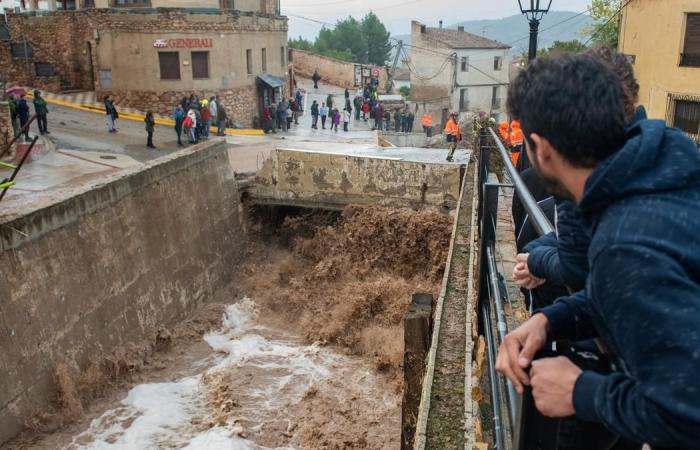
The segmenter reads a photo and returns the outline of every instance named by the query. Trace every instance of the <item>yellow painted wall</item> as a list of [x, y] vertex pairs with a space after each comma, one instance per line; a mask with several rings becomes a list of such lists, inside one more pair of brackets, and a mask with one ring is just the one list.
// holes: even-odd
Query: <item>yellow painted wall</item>
[[624, 9], [621, 21], [620, 40], [619, 48], [622, 53], [635, 55], [635, 73], [640, 85], [639, 102], [644, 105], [650, 118], [666, 119], [669, 94], [695, 95], [700, 96], [700, 67], [680, 67], [680, 55], [683, 50], [686, 12], [700, 12], [700, 0], [632, 0]]

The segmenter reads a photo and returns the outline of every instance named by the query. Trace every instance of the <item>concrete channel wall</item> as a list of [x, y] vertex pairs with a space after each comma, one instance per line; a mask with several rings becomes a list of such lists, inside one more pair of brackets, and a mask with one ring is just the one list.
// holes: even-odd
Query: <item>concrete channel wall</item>
[[393, 158], [384, 158], [373, 156], [359, 156], [284, 149], [275, 149], [256, 175], [255, 184], [246, 193], [254, 203], [337, 209], [341, 209], [349, 204], [377, 204], [394, 207], [431, 208], [451, 210], [456, 207], [464, 168], [456, 164], [432, 163], [409, 161]]
[[40, 410], [53, 398], [56, 391], [52, 374], [57, 364], [64, 363], [75, 369], [84, 367], [89, 356], [110, 352], [124, 345], [153, 338], [159, 327], [171, 325], [186, 317], [195, 307], [211, 298], [230, 281], [243, 244], [239, 215], [239, 196], [224, 141], [211, 141], [158, 159], [136, 169], [125, 170], [41, 209], [11, 218], [0, 219], [0, 320], [0, 445], [16, 434], [30, 415]]

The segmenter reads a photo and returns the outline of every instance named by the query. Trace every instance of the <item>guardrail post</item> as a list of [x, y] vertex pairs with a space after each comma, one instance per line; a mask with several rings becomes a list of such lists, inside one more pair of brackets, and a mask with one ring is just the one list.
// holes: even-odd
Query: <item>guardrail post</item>
[[404, 375], [404, 391], [402, 403], [402, 417], [401, 450], [407, 450], [413, 449], [417, 418], [421, 398], [423, 378], [425, 374], [427, 356], [430, 345], [432, 309], [433, 298], [432, 294], [417, 293], [412, 295], [412, 300], [404, 319], [404, 357], [403, 361]]
[[478, 141], [479, 143], [478, 190], [479, 201], [478, 216], [477, 220], [481, 220], [483, 213], [484, 198], [483, 197], [483, 185], [487, 182], [488, 174], [488, 169], [490, 157], [490, 148], [488, 145], [488, 132], [486, 128], [480, 128]]
[[[479, 259], [479, 302], [478, 307], [480, 311], [484, 302], [489, 302], [489, 277], [488, 262], [486, 248], [494, 242], [496, 237], [492, 224], [496, 222], [498, 207], [498, 196], [500, 187], [498, 184], [486, 183], [480, 187], [483, 192], [483, 213], [480, 224]], [[483, 334], [483, 324], [480, 320], [479, 329]]]

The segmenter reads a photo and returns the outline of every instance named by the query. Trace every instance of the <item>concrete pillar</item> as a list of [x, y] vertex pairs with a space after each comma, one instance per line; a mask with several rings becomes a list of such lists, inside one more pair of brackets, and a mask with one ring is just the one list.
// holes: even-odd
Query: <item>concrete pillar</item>
[[51, 11], [56, 11], [57, 7], [56, 0], [48, 0], [48, 10]]

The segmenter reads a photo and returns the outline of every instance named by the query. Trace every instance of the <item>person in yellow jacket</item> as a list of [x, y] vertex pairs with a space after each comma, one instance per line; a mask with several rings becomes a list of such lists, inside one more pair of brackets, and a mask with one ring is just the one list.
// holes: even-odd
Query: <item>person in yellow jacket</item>
[[431, 115], [429, 113], [425, 113], [422, 117], [421, 122], [423, 129], [426, 134], [427, 137], [431, 137], [432, 135], [433, 120]]
[[509, 137], [510, 144], [512, 145], [511, 156], [511, 160], [514, 166], [517, 165], [521, 152], [523, 148], [523, 134], [519, 120], [513, 120], [510, 125], [511, 131]]
[[457, 114], [453, 112], [450, 116], [446, 124], [444, 131], [448, 145], [449, 151], [447, 158], [447, 161], [451, 162], [458, 143], [461, 139], [461, 130], [460, 130], [457, 118]]

